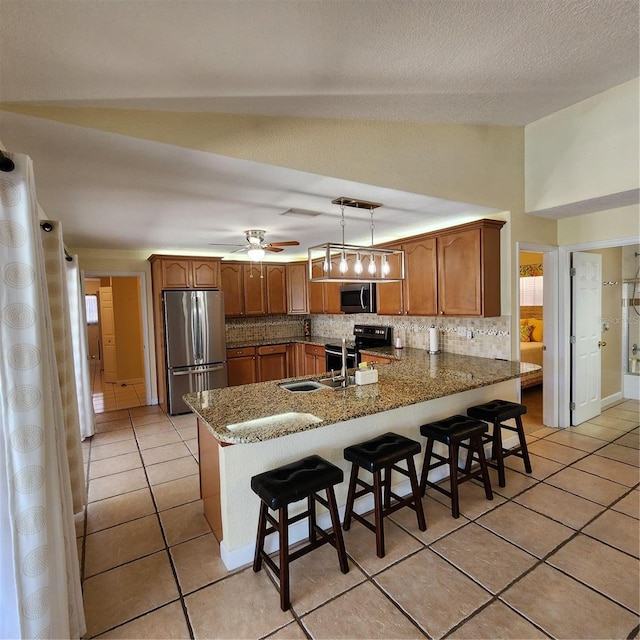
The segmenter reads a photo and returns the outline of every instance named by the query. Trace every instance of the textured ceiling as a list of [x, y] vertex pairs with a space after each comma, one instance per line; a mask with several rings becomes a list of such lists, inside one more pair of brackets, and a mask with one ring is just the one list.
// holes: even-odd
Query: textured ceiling
[[[0, 0], [0, 102], [296, 116], [511, 125], [524, 125], [639, 75], [638, 38], [639, 3], [635, 0], [125, 0]], [[0, 139], [9, 150], [26, 153], [34, 159], [39, 200], [45, 211], [62, 220], [68, 245], [80, 247], [178, 249], [207, 251], [208, 241], [242, 242], [242, 229], [269, 227], [268, 241], [299, 239], [303, 247], [339, 237], [338, 212], [328, 202], [339, 194], [384, 202], [377, 225], [377, 239], [396, 237], [443, 225], [490, 213], [482, 208], [256, 164], [0, 111]], [[347, 224], [348, 241], [361, 242], [368, 238], [368, 223], [358, 211]], [[310, 221], [278, 216], [289, 207], [317, 210], [324, 215]], [[188, 216], [189, 224], [176, 229], [176, 211]], [[126, 158], [126, 171], [113, 158]], [[280, 257], [293, 257], [296, 250], [288, 249]]]

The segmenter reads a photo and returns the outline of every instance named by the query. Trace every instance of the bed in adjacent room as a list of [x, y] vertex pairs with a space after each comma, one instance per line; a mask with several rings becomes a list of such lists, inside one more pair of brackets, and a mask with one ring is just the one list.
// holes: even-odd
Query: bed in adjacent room
[[[532, 363], [543, 366], [543, 351], [544, 347], [543, 338], [542, 308], [534, 314], [540, 317], [528, 317], [525, 313], [534, 309], [527, 307], [521, 308], [520, 332], [520, 361]], [[543, 380], [543, 372], [540, 370], [522, 377], [521, 380], [521, 388], [525, 388], [541, 384]]]

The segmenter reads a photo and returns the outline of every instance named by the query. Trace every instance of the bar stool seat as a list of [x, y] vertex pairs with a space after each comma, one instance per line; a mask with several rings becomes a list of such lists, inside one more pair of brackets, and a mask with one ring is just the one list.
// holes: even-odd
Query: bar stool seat
[[[481, 478], [484, 486], [486, 498], [491, 501], [493, 497], [482, 441], [482, 436], [488, 428], [485, 422], [460, 415], [456, 415], [437, 421], [420, 426], [421, 435], [427, 438], [427, 445], [423, 465], [420, 484], [421, 494], [424, 495], [427, 486], [431, 487], [450, 498], [453, 518], [459, 518], [459, 484], [475, 478]], [[450, 490], [428, 480], [428, 472], [443, 465], [449, 465]], [[448, 446], [448, 453], [446, 457], [433, 452], [434, 442], [439, 442]], [[459, 467], [459, 448], [467, 449], [468, 453], [465, 466]], [[471, 470], [474, 454], [479, 464], [479, 469]], [[432, 463], [433, 457], [438, 462]]]
[[[341, 571], [346, 574], [349, 570], [333, 485], [341, 483], [344, 477], [341, 469], [317, 455], [313, 455], [294, 462], [251, 477], [251, 488], [261, 499], [256, 545], [253, 567], [254, 572], [260, 572], [263, 560], [279, 578], [281, 609], [286, 612], [290, 607], [289, 563], [328, 542], [336, 548]], [[308, 517], [309, 536], [308, 543], [292, 553], [289, 553], [288, 526]], [[264, 550], [264, 543], [267, 536], [276, 531], [279, 535], [279, 567]], [[328, 509], [332, 524], [332, 531], [328, 532], [317, 525], [316, 518], [316, 500]], [[288, 505], [306, 498], [308, 502], [306, 510], [290, 518], [288, 512]], [[269, 513], [269, 509], [279, 512], [277, 520]], [[326, 500], [319, 495], [320, 490], [326, 492]]]
[[[361, 523], [376, 534], [376, 550], [378, 557], [384, 557], [385, 551], [383, 518], [401, 508], [407, 506], [416, 511], [418, 526], [421, 531], [427, 530], [413, 456], [421, 451], [420, 443], [395, 433], [389, 432], [375, 438], [344, 448], [344, 456], [352, 465], [343, 526], [346, 531], [350, 529], [352, 518]], [[373, 492], [374, 502], [374, 521], [373, 525], [361, 515], [353, 512], [354, 499]], [[394, 470], [408, 477], [410, 481], [412, 490], [408, 496], [402, 497], [391, 491], [391, 474]], [[358, 478], [360, 467], [373, 475], [373, 486]], [[396, 464], [401, 461], [405, 461], [407, 466], [406, 470]], [[363, 488], [358, 491], [358, 486]]]
[[[489, 466], [497, 469], [500, 487], [506, 486], [504, 459], [509, 456], [516, 456], [523, 459], [526, 473], [531, 473], [532, 471], [527, 444], [521, 417], [527, 410], [524, 405], [509, 401], [496, 399], [483, 404], [468, 408], [467, 415], [471, 417], [485, 421], [493, 425], [492, 433], [483, 436], [483, 442], [492, 444], [492, 451]], [[505, 449], [502, 442], [502, 429], [506, 429], [517, 433], [519, 444], [513, 448]], [[515, 419], [515, 426], [504, 424], [509, 419]]]

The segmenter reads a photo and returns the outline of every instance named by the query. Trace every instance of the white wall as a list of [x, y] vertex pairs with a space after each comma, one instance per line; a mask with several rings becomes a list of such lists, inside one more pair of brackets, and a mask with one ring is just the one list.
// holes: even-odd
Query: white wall
[[639, 82], [637, 78], [525, 126], [525, 210], [531, 212], [625, 192], [640, 188], [639, 149]]

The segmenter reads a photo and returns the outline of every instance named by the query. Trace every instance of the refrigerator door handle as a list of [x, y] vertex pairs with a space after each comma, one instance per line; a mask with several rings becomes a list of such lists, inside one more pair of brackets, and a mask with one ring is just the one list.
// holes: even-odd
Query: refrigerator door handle
[[199, 374], [219, 371], [224, 369], [224, 365], [217, 365], [219, 366], [209, 367], [205, 369], [190, 370], [186, 371], [172, 371], [172, 375], [174, 376], [195, 375]]
[[202, 361], [203, 357], [202, 350], [202, 338], [201, 313], [199, 301], [199, 297], [197, 292], [192, 292], [192, 304], [191, 308], [192, 324], [192, 345], [194, 362]]

